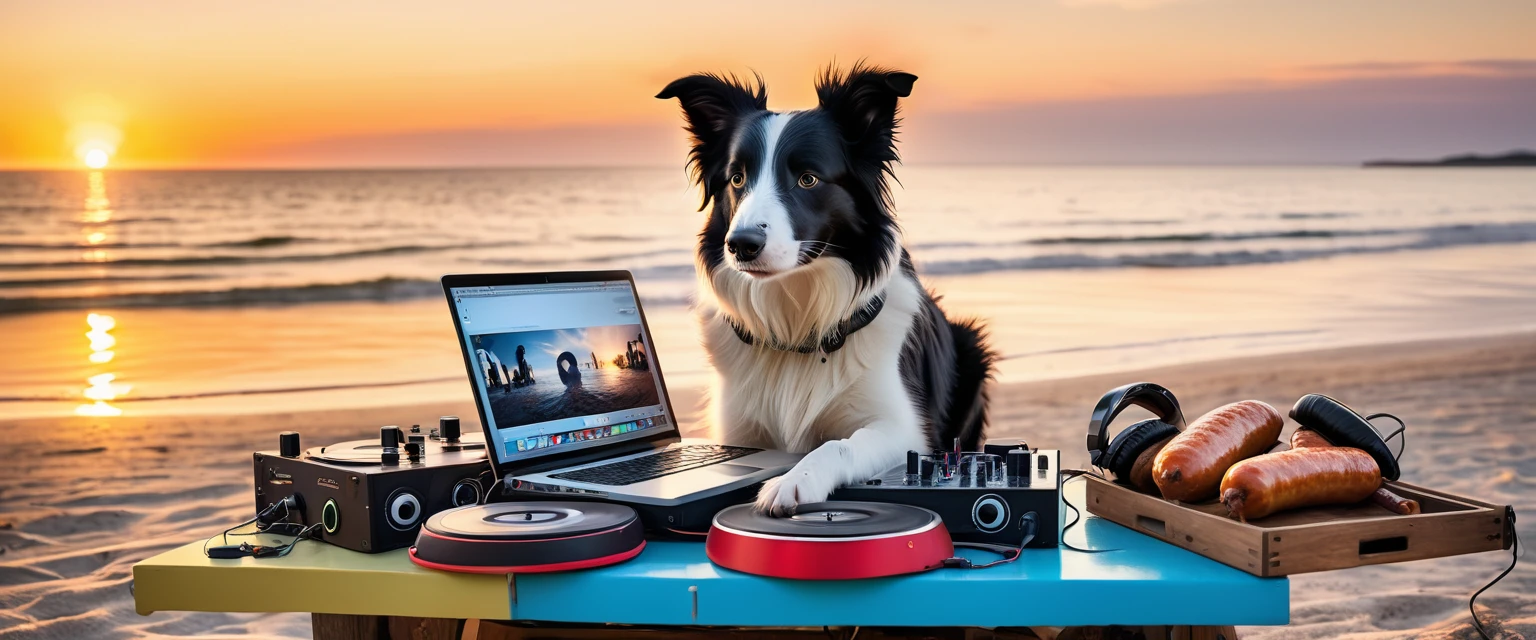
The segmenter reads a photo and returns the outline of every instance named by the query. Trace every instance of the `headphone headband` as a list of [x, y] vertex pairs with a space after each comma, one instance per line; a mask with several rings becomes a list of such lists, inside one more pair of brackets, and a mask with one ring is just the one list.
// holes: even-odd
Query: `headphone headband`
[[1154, 413], [1158, 419], [1181, 429], [1186, 425], [1178, 401], [1170, 391], [1156, 383], [1136, 382], [1113, 389], [1100, 398], [1093, 411], [1087, 434], [1086, 442], [1092, 465], [1099, 466], [1110, 441], [1107, 433], [1109, 424], [1127, 407], [1133, 405], [1142, 407]]

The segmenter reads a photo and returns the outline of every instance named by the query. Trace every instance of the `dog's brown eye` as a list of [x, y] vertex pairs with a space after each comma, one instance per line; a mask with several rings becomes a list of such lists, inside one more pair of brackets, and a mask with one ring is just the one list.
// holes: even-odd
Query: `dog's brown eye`
[[809, 173], [804, 173], [799, 178], [798, 183], [800, 187], [809, 189], [817, 185], [819, 181], [817, 177]]
[[744, 187], [745, 179], [744, 174], [740, 173], [735, 173], [730, 176], [730, 182], [731, 186], [738, 189]]

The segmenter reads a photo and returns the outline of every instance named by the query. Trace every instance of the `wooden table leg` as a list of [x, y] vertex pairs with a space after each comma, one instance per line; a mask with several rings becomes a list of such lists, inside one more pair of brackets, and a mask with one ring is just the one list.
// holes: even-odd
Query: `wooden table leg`
[[459, 640], [466, 621], [452, 619], [347, 615], [341, 614], [317, 614], [312, 614], [312, 629], [314, 640]]

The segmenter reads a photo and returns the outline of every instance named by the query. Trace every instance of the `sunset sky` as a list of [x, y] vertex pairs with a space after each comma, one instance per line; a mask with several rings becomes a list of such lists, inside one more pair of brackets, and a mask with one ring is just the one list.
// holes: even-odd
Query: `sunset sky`
[[698, 70], [763, 73], [775, 109], [813, 107], [812, 77], [827, 62], [866, 59], [918, 74], [903, 138], [910, 163], [1316, 163], [1536, 147], [1536, 1], [1036, 0], [990, 3], [731, 3], [283, 2], [20, 2], [3, 0], [0, 11], [0, 168], [78, 168], [92, 151], [106, 151], [116, 168], [549, 165], [676, 165], [682, 161], [678, 106], [651, 98], [668, 80]]

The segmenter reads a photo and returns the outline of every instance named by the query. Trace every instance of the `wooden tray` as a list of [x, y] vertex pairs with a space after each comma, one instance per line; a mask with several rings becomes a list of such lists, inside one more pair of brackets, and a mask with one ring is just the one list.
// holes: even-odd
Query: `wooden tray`
[[1267, 577], [1508, 549], [1512, 539], [1507, 506], [1490, 504], [1398, 482], [1386, 482], [1387, 487], [1400, 496], [1420, 501], [1422, 514], [1400, 516], [1370, 502], [1355, 505], [1311, 508], [1279, 513], [1244, 523], [1226, 516], [1225, 508], [1218, 502], [1187, 504], [1170, 501], [1087, 475], [1087, 510], [1095, 515], [1258, 576]]

